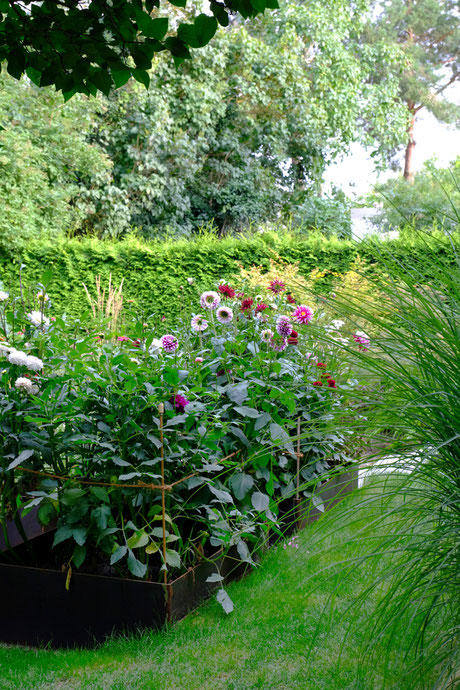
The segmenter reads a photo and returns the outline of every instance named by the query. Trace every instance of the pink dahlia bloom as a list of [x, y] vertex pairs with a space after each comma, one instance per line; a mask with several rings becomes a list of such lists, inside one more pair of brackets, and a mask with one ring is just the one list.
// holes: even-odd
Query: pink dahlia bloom
[[297, 323], [304, 324], [308, 324], [311, 320], [313, 316], [313, 310], [309, 307], [305, 305], [300, 305], [296, 307], [293, 313], [293, 318]]
[[274, 336], [274, 332], [270, 329], [266, 329], [261, 332], [260, 336], [262, 341], [269, 343]]
[[293, 329], [289, 317], [285, 316], [279, 316], [276, 322], [276, 330], [279, 335], [284, 338], [288, 338], [291, 334]]
[[286, 289], [285, 283], [281, 280], [277, 278], [274, 278], [270, 283], [268, 289], [273, 292], [273, 293], [278, 294], [282, 292]]
[[221, 300], [218, 293], [214, 291], [206, 291], [201, 295], [200, 300], [200, 304], [203, 308], [212, 309], [216, 309], [219, 305]]
[[204, 361], [203, 357], [198, 356], [198, 357], [195, 358], [195, 362], [198, 363], [202, 363]]
[[178, 347], [179, 343], [176, 337], [170, 334], [162, 336], [161, 341], [162, 346], [165, 352], [171, 353], [175, 351]]
[[118, 336], [117, 339], [117, 341], [126, 342], [126, 341], [130, 341], [130, 338], [126, 336]]
[[206, 330], [208, 327], [208, 322], [202, 314], [198, 314], [191, 319], [191, 326], [194, 331], [199, 332]]
[[233, 318], [233, 311], [230, 307], [222, 306], [217, 309], [216, 313], [216, 317], [219, 322], [223, 324], [227, 324], [231, 322]]

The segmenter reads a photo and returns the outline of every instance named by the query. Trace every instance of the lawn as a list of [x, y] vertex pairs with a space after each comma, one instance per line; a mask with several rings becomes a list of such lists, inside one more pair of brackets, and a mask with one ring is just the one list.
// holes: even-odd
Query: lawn
[[[147, 633], [126, 639], [113, 639], [94, 650], [53, 651], [0, 646], [0, 687], [5, 689], [72, 688], [110, 689], [114, 690], [184, 688], [188, 690], [244, 690], [252, 688], [327, 690], [367, 690], [386, 688], [397, 690], [416, 690], [410, 680], [405, 680], [403, 662], [404, 640], [397, 640], [392, 655], [392, 669], [384, 681], [383, 668], [374, 667], [371, 678], [359, 678], [360, 648], [365, 634], [364, 626], [355, 626], [350, 636], [345, 634], [351, 619], [348, 607], [353, 598], [366, 583], [368, 575], [366, 568], [355, 568], [352, 576], [343, 579], [334, 563], [340, 558], [352, 558], [358, 555], [359, 546], [345, 545], [346, 540], [370, 520], [369, 510], [359, 509], [352, 525], [337, 522], [337, 511], [352, 507], [357, 498], [352, 496], [317, 525], [311, 525], [298, 536], [299, 548], [278, 545], [265, 556], [259, 568], [244, 579], [229, 586], [228, 591], [235, 604], [235, 611], [227, 616], [215, 601], [209, 601], [183, 621], [164, 631]], [[334, 619], [324, 610], [329, 598], [337, 587]], [[319, 546], [314, 547], [320, 528], [322, 535], [331, 527], [331, 535]], [[373, 602], [369, 600], [358, 612], [364, 622]], [[358, 493], [373, 491], [372, 484]]]

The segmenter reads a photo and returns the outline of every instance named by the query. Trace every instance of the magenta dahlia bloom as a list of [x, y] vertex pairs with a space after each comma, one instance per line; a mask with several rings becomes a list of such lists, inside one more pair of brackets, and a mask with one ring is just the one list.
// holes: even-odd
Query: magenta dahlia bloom
[[270, 347], [275, 351], [280, 352], [284, 351], [286, 348], [288, 343], [287, 338], [283, 337], [284, 338], [277, 338], [276, 336], [272, 336], [269, 342]]
[[367, 350], [369, 345], [370, 345], [370, 339], [364, 332], [358, 331], [354, 334], [352, 336], [356, 343], [358, 343], [358, 349], [362, 351], [366, 351]]
[[228, 285], [224, 283], [225, 284], [220, 284], [218, 287], [219, 292], [226, 297], [232, 298], [235, 297], [236, 292], [235, 289]]
[[192, 318], [191, 321], [191, 326], [193, 330], [197, 332], [201, 332], [207, 329], [208, 327], [208, 322], [202, 314], [198, 314]]
[[176, 394], [175, 396], [171, 397], [169, 401], [174, 407], [177, 412], [183, 413], [187, 404], [191, 403], [184, 396], [180, 394]]
[[313, 310], [309, 307], [305, 305], [300, 305], [296, 307], [293, 313], [293, 318], [297, 323], [304, 324], [308, 324], [311, 320], [313, 316]]
[[168, 334], [161, 337], [161, 343], [163, 348], [165, 352], [171, 353], [175, 351], [178, 347], [179, 343], [176, 337]]
[[223, 324], [227, 324], [231, 322], [233, 318], [233, 311], [230, 307], [222, 306], [217, 309], [216, 313], [216, 317], [219, 322]]
[[219, 306], [221, 299], [218, 293], [214, 291], [206, 291], [201, 295], [200, 300], [200, 305], [204, 308], [211, 309], [215, 309]]
[[273, 293], [278, 294], [282, 292], [286, 289], [285, 283], [281, 280], [277, 278], [274, 278], [270, 283], [268, 289], [272, 291]]
[[279, 316], [276, 322], [276, 330], [279, 335], [284, 338], [288, 338], [291, 334], [293, 329], [289, 317], [285, 316]]

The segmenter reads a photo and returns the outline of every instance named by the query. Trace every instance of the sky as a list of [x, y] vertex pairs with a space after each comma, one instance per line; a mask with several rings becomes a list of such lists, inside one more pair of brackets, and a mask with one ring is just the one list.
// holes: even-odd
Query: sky
[[[420, 169], [425, 161], [436, 156], [440, 165], [445, 166], [451, 161], [460, 155], [460, 128], [453, 126], [448, 126], [439, 122], [423, 108], [418, 115], [415, 128], [415, 136], [416, 144], [413, 156], [414, 171]], [[331, 183], [341, 188], [350, 196], [367, 194], [378, 179], [373, 169], [373, 163], [363, 147], [357, 143], [351, 146], [350, 153], [341, 161], [330, 166], [325, 175], [326, 188]], [[460, 105], [460, 84], [456, 83], [445, 92], [450, 100]], [[379, 176], [380, 181], [397, 174], [390, 172]]]

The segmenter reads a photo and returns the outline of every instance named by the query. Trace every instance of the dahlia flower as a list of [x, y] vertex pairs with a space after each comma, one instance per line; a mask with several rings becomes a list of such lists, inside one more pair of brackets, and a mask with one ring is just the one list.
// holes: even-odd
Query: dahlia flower
[[250, 310], [254, 302], [252, 298], [245, 298], [247, 299], [243, 299], [241, 303], [241, 311], [246, 311]]
[[327, 382], [328, 386], [332, 388], [336, 388], [336, 381], [334, 379], [330, 378], [328, 378]]
[[45, 303], [49, 301], [49, 296], [43, 291], [39, 291], [37, 294], [37, 299], [41, 302]]
[[15, 382], [15, 384], [14, 384], [17, 389], [26, 393], [32, 393], [33, 391], [33, 384], [31, 380], [25, 377], [18, 377]]
[[162, 347], [165, 352], [171, 353], [175, 351], [178, 347], [179, 343], [176, 337], [168, 334], [169, 335], [163, 335], [161, 339]]
[[0, 301], [6, 301], [9, 297], [9, 293], [8, 293], [4, 291], [0, 291]]
[[277, 278], [274, 278], [270, 283], [268, 289], [273, 292], [273, 293], [278, 294], [284, 291], [285, 289], [285, 283], [281, 280]]
[[189, 285], [192, 285], [194, 283], [194, 279], [193, 277], [189, 277], [186, 279]]
[[44, 316], [40, 311], [35, 310], [26, 315], [34, 327], [38, 328], [42, 325], [46, 327], [49, 326], [50, 321], [48, 317]]
[[297, 345], [298, 343], [298, 333], [294, 330], [292, 330], [290, 335], [288, 338], [288, 344]]
[[276, 330], [279, 335], [284, 338], [289, 337], [293, 329], [289, 317], [285, 316], [278, 316], [276, 323]]
[[268, 305], [262, 302], [256, 305], [255, 312], [257, 314], [267, 309], [268, 307]]
[[335, 319], [337, 320], [332, 320], [331, 324], [335, 330], [339, 330], [345, 323], [344, 321], [340, 319]]
[[29, 370], [36, 371], [40, 371], [43, 369], [44, 365], [43, 361], [40, 358], [30, 355], [27, 358], [26, 365]]
[[195, 358], [195, 362], [198, 363], [202, 363], [204, 361], [203, 357], [198, 356]]
[[219, 294], [214, 291], [206, 291], [201, 295], [200, 300], [200, 305], [204, 308], [212, 309], [216, 309], [219, 305], [221, 300]]
[[365, 351], [367, 350], [369, 345], [370, 345], [370, 338], [364, 332], [358, 331], [356, 332], [357, 333], [352, 335], [353, 339], [357, 342], [359, 346], [359, 350]]
[[191, 326], [194, 331], [199, 332], [206, 330], [208, 327], [208, 322], [202, 314], [198, 314], [191, 319]]
[[221, 294], [227, 297], [231, 298], [235, 297], [236, 292], [235, 289], [228, 285], [224, 283], [218, 286], [218, 289]]
[[233, 310], [229, 307], [223, 306], [218, 308], [216, 312], [216, 316], [218, 321], [223, 324], [227, 324], [231, 322], [233, 318]]
[[322, 387], [323, 383], [322, 381], [315, 381], [313, 384], [313, 386]]
[[150, 355], [154, 356], [155, 355], [162, 351], [162, 343], [161, 339], [158, 339], [154, 338], [151, 343], [148, 350]]
[[274, 332], [270, 329], [266, 329], [261, 332], [260, 336], [262, 341], [268, 343], [269, 343], [272, 338], [274, 337]]
[[287, 293], [286, 298], [287, 302], [290, 304], [296, 304], [296, 300], [294, 298], [291, 294], [292, 293]]
[[313, 310], [309, 307], [305, 305], [298, 305], [292, 315], [294, 320], [298, 323], [302, 324], [306, 324], [310, 322], [313, 316]]
[[28, 355], [22, 351], [12, 350], [8, 356], [8, 361], [12, 364], [22, 366], [27, 366]]
[[180, 394], [176, 394], [176, 395], [170, 398], [169, 402], [172, 404], [176, 411], [183, 413], [187, 404], [188, 405], [190, 402], [184, 396]]

